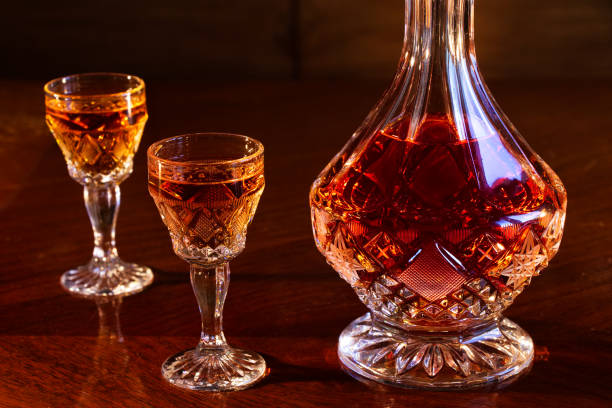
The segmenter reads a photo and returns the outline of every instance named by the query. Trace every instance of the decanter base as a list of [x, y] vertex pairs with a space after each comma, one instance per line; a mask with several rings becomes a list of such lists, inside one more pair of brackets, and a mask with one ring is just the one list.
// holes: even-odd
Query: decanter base
[[191, 349], [168, 358], [162, 365], [162, 374], [165, 379], [176, 386], [194, 390], [215, 391], [220, 392], [241, 390], [251, 387], [266, 376], [266, 363], [262, 356], [254, 352], [226, 347], [217, 349], [205, 349], [201, 351]]
[[122, 297], [139, 293], [152, 283], [153, 279], [153, 273], [151, 269], [147, 267], [124, 262], [118, 259], [104, 263], [99, 263], [92, 261], [87, 264], [66, 272], [60, 277], [60, 282], [64, 289], [73, 295], [86, 298]]
[[354, 321], [343, 331], [339, 338], [338, 353], [341, 362], [351, 373], [363, 378], [381, 383], [399, 387], [438, 390], [456, 390], [507, 385], [532, 366], [534, 352], [533, 341], [529, 335], [515, 323], [505, 318], [477, 331], [458, 334], [411, 332], [379, 322], [368, 313]]

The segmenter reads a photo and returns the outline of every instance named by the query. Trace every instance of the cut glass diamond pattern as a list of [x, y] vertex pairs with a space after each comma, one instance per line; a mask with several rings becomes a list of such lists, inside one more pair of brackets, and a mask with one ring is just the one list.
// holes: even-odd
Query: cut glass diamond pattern
[[482, 303], [478, 300], [472, 304], [472, 305], [467, 308], [467, 310], [471, 316], [476, 317], [477, 317], [481, 314], [482, 308]]
[[439, 306], [435, 304], [431, 304], [424, 308], [424, 311], [433, 317], [437, 316], [443, 309]]
[[387, 268], [394, 266], [401, 261], [404, 256], [403, 250], [387, 232], [380, 232], [369, 242], [363, 248], [375, 259], [381, 264]]
[[382, 308], [382, 312], [386, 315], [392, 316], [396, 314], [400, 311], [400, 308], [397, 303], [387, 299], [387, 300], [383, 302]]
[[398, 291], [398, 294], [403, 298], [407, 300], [415, 296], [416, 294], [407, 288], [404, 287]]
[[507, 277], [507, 281], [506, 285], [515, 291], [521, 291], [525, 285], [529, 284], [532, 277], [538, 273], [540, 269], [546, 267], [548, 263], [548, 256], [544, 246], [531, 229], [528, 229], [525, 234], [525, 237], [520, 247], [519, 251], [512, 256], [512, 260], [509, 266], [501, 272], [501, 276]]
[[464, 248], [464, 256], [469, 259], [472, 264], [480, 269], [483, 269], [495, 262], [506, 250], [505, 246], [495, 237], [491, 234], [487, 233], [483, 233]]
[[196, 258], [214, 262], [230, 258], [241, 251], [244, 247], [246, 236], [246, 227], [256, 208], [257, 202], [248, 197], [233, 201], [236, 208], [233, 212], [225, 208], [209, 208], [194, 204], [193, 196], [190, 200], [181, 201], [184, 191], [163, 189], [166, 194], [164, 198], [156, 201], [160, 213], [170, 232], [175, 252], [186, 259]]
[[312, 209], [313, 229], [315, 238], [317, 246], [320, 250], [324, 250], [323, 246], [326, 241], [328, 231], [334, 231], [336, 223], [328, 212], [315, 208]]
[[466, 279], [463, 274], [458, 271], [459, 267], [449, 262], [446, 253], [450, 253], [437, 243], [431, 242], [424, 247], [410, 266], [399, 274], [396, 278], [413, 291], [429, 301], [433, 301], [441, 299], [460, 288], [465, 283]]
[[[485, 278], [475, 278], [468, 280], [462, 275], [446, 295], [436, 299], [429, 299], [415, 289], [408, 288], [402, 277], [403, 273], [398, 276], [390, 277], [386, 275], [379, 276], [360, 297], [373, 312], [380, 314], [390, 319], [402, 322], [429, 321], [449, 321], [467, 318], [478, 318], [502, 308], [495, 286]], [[438, 249], [441, 258], [445, 260], [442, 249]], [[426, 247], [425, 254], [432, 249]], [[412, 285], [418, 287], [418, 283]], [[424, 289], [422, 293], [428, 293]]]
[[395, 280], [385, 275], [384, 275], [380, 277], [380, 280], [381, 284], [390, 289], [394, 289], [399, 287], [401, 284]]
[[[376, 314], [400, 324], [423, 324], [427, 322], [453, 321], [483, 318], [506, 308], [518, 293], [516, 289], [528, 283], [533, 270], [539, 270], [547, 264], [549, 252], [545, 245], [551, 245], [556, 236], [556, 228], [562, 221], [563, 214], [554, 214], [545, 219], [538, 220], [538, 225], [520, 228], [507, 217], [502, 219], [499, 230], [474, 234], [472, 229], [458, 229], [444, 233], [445, 242], [456, 242], [457, 256], [439, 241], [431, 241], [417, 245], [410, 229], [400, 230], [393, 234], [380, 230], [366, 239], [367, 229], [358, 221], [342, 222], [313, 212], [313, 222], [324, 223], [328, 234], [321, 241], [328, 246], [323, 250], [328, 260], [344, 279], [351, 283], [362, 301]], [[474, 270], [488, 270], [484, 275], [475, 275]], [[538, 234], [542, 228], [542, 239]], [[523, 270], [515, 265], [523, 265]]]
[[448, 310], [452, 315], [453, 318], [458, 318], [462, 314], [465, 309], [466, 308], [461, 305], [462, 304], [456, 303], [452, 305]]
[[81, 139], [80, 143], [77, 147], [77, 151], [80, 156], [84, 159], [88, 165], [94, 165], [98, 160], [102, 154], [102, 151], [98, 144], [96, 140], [88, 134], [85, 134]]
[[470, 296], [470, 292], [462, 288], [462, 289], [459, 290], [453, 293], [451, 296], [456, 299], [460, 301], [463, 301], [466, 297]]
[[326, 257], [328, 262], [340, 275], [344, 279], [353, 286], [360, 278], [359, 273], [373, 273], [375, 269], [372, 263], [367, 259], [363, 253], [358, 252], [354, 245], [350, 245], [346, 242], [350, 237], [349, 232], [345, 230], [343, 226], [338, 226], [333, 234], [333, 238], [326, 251]]
[[378, 282], [375, 282], [372, 286], [372, 290], [378, 295], [382, 297], [387, 296], [392, 294], [392, 291], [388, 288], [382, 284]]
[[487, 285], [487, 281], [484, 279], [480, 278], [476, 278], [468, 282], [466, 286], [473, 290], [473, 291], [478, 292], [485, 288]]
[[563, 233], [564, 225], [565, 225], [566, 213], [562, 211], [556, 211], [549, 222], [544, 231], [542, 235], [542, 238], [546, 245], [550, 258], [555, 256], [559, 249]]

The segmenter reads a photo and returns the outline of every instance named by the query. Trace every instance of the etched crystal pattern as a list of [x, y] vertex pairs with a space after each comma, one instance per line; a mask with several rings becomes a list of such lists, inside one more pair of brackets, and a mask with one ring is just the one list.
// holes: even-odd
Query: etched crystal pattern
[[266, 365], [262, 357], [256, 353], [232, 348], [227, 348], [218, 350], [204, 350], [200, 352], [196, 349], [181, 353], [168, 359], [162, 367], [162, 373], [166, 379], [175, 385], [186, 388], [200, 390], [227, 391], [244, 389], [251, 386], [265, 375]]
[[518, 251], [512, 255], [512, 260], [509, 266], [500, 272], [500, 275], [507, 278], [506, 285], [519, 294], [526, 285], [530, 283], [532, 277], [537, 275], [541, 269], [545, 268], [548, 264], [548, 257], [547, 250], [532, 230], [528, 228], [525, 233], [522, 242], [519, 244]]
[[[355, 288], [360, 298], [375, 314], [405, 325], [454, 324], [469, 324], [468, 319], [482, 319], [502, 311], [547, 264], [559, 249], [565, 218], [565, 192], [555, 185], [545, 185], [536, 174], [531, 181], [521, 167], [508, 167], [504, 174], [516, 173], [513, 179], [498, 179], [499, 188], [482, 192], [469, 155], [472, 150], [492, 148], [490, 140], [484, 146], [475, 141], [469, 143], [425, 143], [432, 139], [453, 140], [456, 136], [449, 123], [436, 118], [421, 124], [420, 131], [433, 133], [415, 135], [426, 141], [417, 143], [400, 138], [402, 123], [379, 133], [343, 169], [329, 168], [331, 174], [315, 183], [311, 196], [313, 229], [317, 245], [332, 267]], [[556, 174], [544, 174], [544, 179], [554, 179]]]
[[452, 337], [431, 342], [424, 338], [406, 336], [405, 332], [372, 320], [367, 315], [358, 319], [346, 328], [340, 337], [339, 352], [342, 363], [368, 377], [400, 384], [405, 381], [409, 385], [430, 388], [453, 388], [461, 379], [469, 378], [473, 387], [495, 378], [499, 381], [511, 377], [529, 365], [533, 355], [533, 343], [527, 334], [514, 323], [506, 319], [499, 323], [473, 333], [465, 333], [460, 337]]
[[47, 101], [47, 110], [46, 121], [63, 153], [69, 169], [70, 175], [79, 182], [90, 180], [105, 182], [112, 180], [120, 180], [128, 176], [132, 170], [133, 157], [139, 146], [144, 127], [148, 117], [144, 100], [135, 101], [135, 105], [128, 108], [124, 106], [125, 101], [121, 104], [105, 101], [101, 106], [89, 107], [85, 110], [80, 112], [73, 112], [65, 106], [54, 100]]
[[185, 259], [196, 259], [201, 262], [212, 263], [229, 260], [237, 255], [245, 248], [246, 230], [254, 215], [262, 192], [264, 183], [263, 174], [257, 174], [246, 179], [224, 183], [202, 184], [189, 184], [166, 181], [149, 176], [150, 192], [170, 233], [175, 252]]
[[[551, 256], [549, 247], [558, 249], [559, 235], [562, 229], [558, 226], [561, 217], [553, 217], [539, 239], [537, 224], [529, 224], [515, 237], [513, 245], [503, 244], [502, 240], [489, 233], [473, 236], [453, 246], [454, 252], [434, 241], [427, 242], [409, 250], [410, 256], [406, 259], [405, 251], [389, 234], [378, 233], [361, 248], [357, 239], [344, 225], [327, 216], [324, 222], [333, 228], [333, 238], [320, 240], [326, 244], [325, 254], [330, 265], [348, 282], [354, 287], [361, 300], [375, 313], [405, 325], [441, 321], [449, 322], [486, 317], [507, 307], [512, 301], [548, 263]], [[403, 258], [402, 267], [385, 268], [384, 261]], [[314, 209], [313, 214], [314, 223], [322, 220], [327, 214]], [[485, 273], [475, 274], [475, 268], [481, 268]]]
[[439, 243], [430, 243], [418, 252], [414, 260], [407, 268], [397, 275], [397, 279], [415, 292], [420, 294], [424, 298], [429, 301], [439, 300], [446, 297], [450, 293], [459, 288], [466, 281], [466, 277], [457, 270], [463, 269], [463, 266], [458, 264], [453, 265], [449, 260], [452, 256], [447, 252], [446, 258], [444, 252], [446, 251]]
[[559, 250], [563, 233], [565, 223], [566, 215], [565, 211], [556, 211], [551, 218], [542, 235], [542, 239], [545, 244], [548, 253], [551, 258], [555, 256]]

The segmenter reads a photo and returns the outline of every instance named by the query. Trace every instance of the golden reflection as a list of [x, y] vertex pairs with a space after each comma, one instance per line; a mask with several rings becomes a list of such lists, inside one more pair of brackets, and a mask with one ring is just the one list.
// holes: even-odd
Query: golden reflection
[[107, 338], [109, 341], [114, 340], [121, 343], [124, 339], [122, 334], [119, 315], [122, 302], [122, 297], [107, 297], [105, 298], [100, 298], [96, 300], [99, 319], [99, 331], [98, 338]]
[[82, 386], [76, 405], [78, 407], [103, 406], [110, 406], [116, 403], [113, 399], [113, 395], [122, 395], [121, 406], [146, 406], [149, 397], [141, 380], [138, 370], [138, 365], [133, 362], [128, 348], [121, 333], [119, 318], [119, 312], [122, 298], [108, 298], [97, 302], [100, 319], [99, 333], [96, 342], [90, 368], [90, 373]]

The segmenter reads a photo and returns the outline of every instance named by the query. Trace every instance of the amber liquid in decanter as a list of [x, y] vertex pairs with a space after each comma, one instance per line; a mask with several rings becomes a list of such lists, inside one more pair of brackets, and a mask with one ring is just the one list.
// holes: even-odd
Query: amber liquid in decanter
[[370, 291], [361, 298], [385, 316], [401, 323], [437, 325], [445, 321], [450, 324], [489, 315], [505, 307], [547, 263], [557, 250], [561, 237], [564, 213], [556, 191], [535, 173], [527, 170], [532, 166], [540, 167], [537, 157], [531, 158], [527, 166], [519, 161], [501, 139], [492, 134], [472, 135], [462, 141], [453, 122], [447, 116], [427, 114], [410, 137], [411, 122], [399, 119], [371, 137], [350, 156], [340, 155], [312, 191], [313, 225], [318, 247], [341, 276], [355, 287]]
[[369, 312], [349, 324], [339, 336], [338, 355], [342, 364], [357, 376], [402, 387], [436, 389], [466, 389], [514, 380], [530, 366], [534, 353], [533, 340], [521, 327], [501, 314], [553, 258], [559, 249], [566, 215], [566, 192], [557, 175], [529, 146], [495, 102], [478, 69], [475, 52], [473, 0], [405, 0], [404, 44], [398, 70], [390, 87], [344, 147], [314, 181], [310, 197], [315, 243], [328, 262], [352, 287]]

